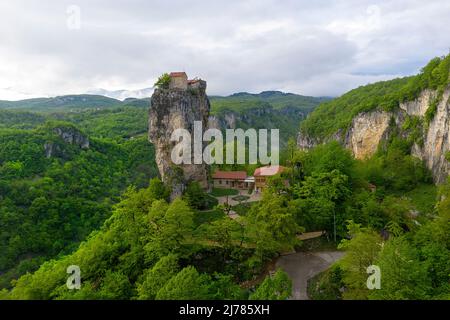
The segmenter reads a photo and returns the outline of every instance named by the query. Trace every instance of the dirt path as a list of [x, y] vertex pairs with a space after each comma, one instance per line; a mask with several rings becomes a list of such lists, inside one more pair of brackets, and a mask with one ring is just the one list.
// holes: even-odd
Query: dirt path
[[280, 257], [275, 266], [282, 269], [287, 272], [293, 282], [293, 294], [292, 299], [297, 300], [308, 300], [307, 291], [307, 281], [317, 274], [325, 270], [333, 263], [342, 257], [343, 252], [337, 251], [324, 251], [320, 252], [300, 252]]

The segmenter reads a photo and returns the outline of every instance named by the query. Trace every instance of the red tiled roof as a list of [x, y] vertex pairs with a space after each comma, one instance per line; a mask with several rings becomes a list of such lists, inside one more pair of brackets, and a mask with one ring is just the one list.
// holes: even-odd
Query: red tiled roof
[[188, 84], [190, 84], [195, 83], [200, 81], [200, 79], [190, 79], [192, 80], [188, 80]]
[[241, 180], [245, 180], [247, 177], [247, 173], [244, 171], [217, 171], [213, 174], [212, 178], [215, 179], [224, 179]]
[[268, 166], [257, 168], [254, 173], [254, 176], [272, 176], [282, 172], [285, 168], [285, 167], [277, 165], [278, 166]]
[[187, 74], [184, 72], [171, 72], [170, 75], [170, 77], [187, 77]]

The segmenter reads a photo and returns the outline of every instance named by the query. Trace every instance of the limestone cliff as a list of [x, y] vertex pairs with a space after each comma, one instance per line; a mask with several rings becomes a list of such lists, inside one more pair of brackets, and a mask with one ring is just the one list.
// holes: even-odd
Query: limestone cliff
[[[363, 159], [375, 153], [380, 142], [388, 138], [394, 127], [402, 136], [407, 137], [409, 133], [402, 127], [407, 117], [419, 117], [422, 123], [426, 123], [425, 118], [426, 113], [438, 93], [428, 89], [421, 92], [417, 99], [399, 104], [400, 108], [391, 112], [377, 110], [361, 113], [354, 117], [350, 126], [345, 132], [339, 131], [333, 135], [321, 140], [304, 134], [298, 134], [297, 144], [300, 149], [308, 149], [318, 144], [336, 140], [352, 151], [356, 158]], [[420, 128], [420, 138], [413, 144], [411, 153], [422, 160], [431, 171], [436, 183], [441, 183], [445, 181], [450, 172], [450, 164], [445, 157], [450, 150], [450, 87], [447, 87], [438, 103], [435, 114], [429, 123]]]
[[[450, 162], [445, 158], [446, 153], [450, 151], [450, 88], [444, 91], [442, 98], [437, 106], [436, 112], [427, 129], [423, 134], [423, 144], [414, 144], [412, 150], [412, 154], [423, 160], [428, 168], [432, 171], [434, 178], [437, 183], [441, 183], [445, 181], [450, 172]], [[404, 106], [407, 111], [409, 110], [424, 110], [431, 100], [437, 94], [433, 93], [425, 92], [418, 100]], [[420, 106], [416, 109], [415, 108], [415, 104]], [[420, 115], [423, 116], [424, 112]]]
[[381, 111], [374, 111], [372, 112], [360, 114], [353, 119], [352, 124], [346, 135], [344, 143], [347, 148], [349, 148], [357, 159], [363, 159], [369, 157], [375, 153], [381, 140], [387, 137], [390, 119], [393, 115], [387, 112]]
[[[82, 149], [89, 149], [90, 143], [89, 138], [74, 127], [65, 125], [59, 125], [61, 126], [56, 126], [52, 129], [52, 133], [56, 135], [63, 140], [64, 143], [76, 146]], [[45, 153], [47, 158], [51, 157], [56, 156], [64, 157], [64, 153], [63, 148], [60, 143], [53, 141], [47, 141], [44, 146]]]
[[195, 87], [190, 85], [187, 89], [181, 88], [165, 88], [156, 89], [151, 98], [151, 106], [149, 112], [149, 140], [154, 144], [156, 156], [156, 161], [162, 180], [172, 188], [172, 198], [181, 195], [188, 182], [195, 180], [199, 182], [204, 188], [208, 188], [208, 166], [203, 164], [187, 164], [175, 165], [171, 159], [171, 154], [173, 147], [178, 143], [170, 141], [172, 132], [176, 129], [187, 129], [193, 138], [194, 121], [201, 121], [204, 130], [207, 128], [210, 109], [210, 103], [206, 94], [206, 81], [197, 81]]

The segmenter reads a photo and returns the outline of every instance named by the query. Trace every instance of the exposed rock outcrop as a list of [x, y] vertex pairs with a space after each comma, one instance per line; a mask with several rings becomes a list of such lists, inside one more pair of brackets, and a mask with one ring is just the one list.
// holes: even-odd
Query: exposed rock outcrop
[[297, 144], [298, 148], [302, 150], [306, 150], [310, 149], [319, 144], [329, 142], [327, 141], [322, 141], [311, 136], [306, 134], [304, 134], [301, 132], [299, 132], [297, 136]]
[[82, 149], [88, 149], [90, 143], [88, 137], [84, 135], [78, 130], [76, 128], [66, 127], [57, 127], [53, 129], [54, 134], [55, 133], [60, 137], [67, 143], [69, 144], [73, 144], [78, 146]]
[[428, 89], [427, 89], [422, 92], [418, 98], [412, 101], [408, 101], [406, 102], [400, 103], [400, 108], [408, 114], [410, 115], [423, 117], [425, 114], [431, 102], [436, 96], [436, 92]]
[[211, 115], [208, 120], [208, 124], [209, 128], [213, 128], [221, 130], [226, 129], [234, 129], [238, 126], [236, 126], [237, 121], [235, 113], [225, 113], [227, 114], [219, 115]]
[[172, 192], [171, 197], [173, 198], [182, 194], [186, 186], [189, 182], [194, 180], [199, 182], [204, 188], [208, 188], [208, 166], [205, 164], [194, 164], [193, 157], [190, 164], [175, 165], [172, 161], [171, 156], [172, 149], [178, 143], [170, 141], [171, 135], [175, 129], [185, 129], [190, 132], [193, 138], [194, 126], [194, 121], [201, 121], [203, 130], [207, 130], [210, 107], [210, 103], [206, 93], [206, 81], [196, 81], [195, 86], [190, 86], [186, 89], [178, 88], [156, 89], [151, 98], [151, 106], [149, 112], [149, 140], [154, 144], [156, 156], [156, 161], [162, 180], [171, 187]]
[[346, 147], [352, 150], [354, 156], [358, 159], [363, 159], [373, 155], [376, 151], [381, 140], [387, 136], [389, 124], [392, 115], [389, 113], [381, 111], [373, 111], [375, 112], [364, 113], [360, 114], [353, 119], [352, 124], [347, 133], [344, 143]]
[[[320, 143], [325, 143], [334, 140], [338, 140], [344, 146], [350, 149], [356, 158], [361, 159], [371, 156], [375, 153], [380, 142], [387, 139], [394, 128], [404, 136], [408, 135], [402, 127], [407, 116], [417, 116], [425, 123], [425, 115], [431, 103], [437, 97], [437, 92], [430, 90], [424, 90], [417, 99], [399, 104], [400, 108], [393, 112], [388, 112], [377, 110], [358, 114], [353, 120], [349, 128], [344, 134], [340, 131], [325, 139], [319, 140], [313, 137], [301, 134], [298, 135], [297, 142], [298, 147], [302, 149], [309, 149]], [[447, 178], [450, 172], [450, 164], [445, 155], [450, 151], [450, 87], [444, 91], [442, 98], [438, 104], [434, 117], [422, 132], [421, 143], [414, 143], [411, 151], [413, 155], [421, 159], [431, 171], [435, 182], [440, 183], [444, 182]]]
[[[239, 112], [233, 111], [228, 111], [213, 115], [210, 116], [209, 120], [211, 128], [224, 129], [235, 129], [239, 127], [245, 128], [248, 127], [259, 129], [259, 127], [269, 129], [273, 128], [284, 129], [276, 127], [274, 119], [286, 120], [291, 119], [295, 119], [296, 124], [300, 120], [305, 118], [308, 112], [306, 112], [294, 107], [287, 107], [276, 109], [269, 105], [262, 105], [258, 107], [249, 108]], [[265, 125], [261, 126], [261, 121]]]
[[344, 144], [344, 134], [343, 130], [338, 131], [332, 135], [324, 139], [318, 139], [315, 137], [299, 132], [297, 136], [297, 146], [302, 150], [307, 150], [312, 148], [317, 145], [330, 142], [333, 141], [338, 141]]
[[[82, 149], [88, 149], [90, 145], [89, 138], [83, 134], [77, 129], [73, 127], [67, 126], [59, 126], [53, 128], [52, 132], [58, 136], [67, 144], [74, 145]], [[45, 143], [44, 148], [47, 159], [54, 156], [64, 156], [63, 148], [58, 144], [53, 141], [49, 141]]]

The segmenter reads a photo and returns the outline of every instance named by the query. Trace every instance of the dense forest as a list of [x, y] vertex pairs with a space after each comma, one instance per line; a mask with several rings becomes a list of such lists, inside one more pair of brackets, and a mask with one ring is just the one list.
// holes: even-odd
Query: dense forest
[[[450, 267], [449, 250], [450, 246], [448, 217], [449, 209], [448, 196], [450, 189], [447, 185], [438, 190], [430, 182], [430, 175], [421, 163], [407, 154], [403, 146], [404, 141], [399, 138], [391, 141], [386, 149], [382, 149], [372, 158], [365, 161], [357, 161], [337, 143], [322, 145], [309, 152], [288, 150], [287, 170], [280, 176], [273, 177], [261, 200], [240, 212], [240, 219], [234, 220], [227, 217], [226, 208], [218, 207], [215, 214], [195, 210], [185, 198], [167, 202], [168, 192], [159, 180], [154, 178], [147, 189], [129, 188], [115, 207], [112, 216], [73, 253], [45, 263], [35, 273], [22, 276], [14, 285], [12, 291], [2, 291], [3, 298], [26, 299], [233, 299], [241, 298], [260, 299], [284, 299], [290, 295], [291, 283], [282, 270], [260, 283], [255, 281], [264, 269], [265, 264], [281, 253], [303, 246], [296, 236], [299, 232], [323, 229], [329, 233], [331, 242], [336, 228], [336, 238], [340, 248], [346, 250], [346, 256], [318, 278], [310, 290], [313, 297], [324, 299], [356, 298], [363, 299], [413, 299], [448, 298], [450, 293], [448, 278]], [[383, 289], [372, 292], [365, 287], [367, 276], [365, 267], [375, 262], [383, 268]], [[84, 287], [76, 292], [65, 289], [66, 267], [73, 264], [80, 265]], [[380, 237], [380, 231], [389, 234], [388, 238]]]
[[[153, 147], [147, 140], [147, 125], [149, 101], [145, 99], [127, 99], [122, 101], [96, 96], [81, 95], [10, 102], [2, 101], [0, 107], [0, 140], [0, 227], [1, 231], [0, 244], [2, 254], [0, 258], [0, 288], [11, 288], [11, 281], [28, 272], [32, 272], [50, 258], [61, 257], [74, 251], [81, 241], [85, 240], [91, 232], [98, 229], [113, 213], [114, 206], [120, 201], [122, 193], [130, 186], [140, 189], [147, 187], [150, 179], [157, 176]], [[262, 98], [251, 98], [257, 102], [257, 108], [295, 108], [309, 110], [319, 103], [319, 99], [279, 93], [273, 93], [265, 98], [275, 105], [261, 105]], [[184, 199], [194, 210], [210, 208], [218, 202], [193, 184], [188, 188]], [[89, 143], [89, 147], [84, 147], [74, 139], [65, 141], [63, 137], [68, 134]], [[295, 134], [295, 122], [299, 122], [300, 117], [293, 117], [291, 134]], [[198, 223], [211, 218], [197, 215], [194, 220]], [[214, 99], [218, 99], [226, 103], [228, 98], [214, 97], [212, 109], [216, 109]], [[213, 210], [212, 217], [220, 217], [224, 214]], [[237, 105], [234, 101], [227, 106]]]
[[[0, 287], [9, 287], [11, 280], [26, 272], [34, 270], [48, 258], [71, 252], [94, 230], [98, 229], [110, 215], [113, 204], [117, 202], [123, 190], [130, 185], [146, 187], [150, 178], [157, 175], [153, 147], [148, 142], [146, 136], [134, 128], [144, 124], [138, 123], [145, 111], [135, 108], [135, 110], [125, 109], [69, 114], [65, 114], [65, 121], [58, 120], [62, 116], [18, 111], [0, 111], [0, 252]], [[123, 123], [114, 120], [114, 116], [123, 118]], [[108, 127], [109, 135], [105, 139], [104, 130]], [[124, 139], [135, 133], [139, 134], [130, 139]]]
[[[288, 138], [280, 160], [286, 168], [281, 174], [271, 177], [259, 201], [231, 206], [217, 203], [214, 190], [209, 195], [195, 183], [189, 185], [183, 196], [170, 201], [168, 188], [157, 178], [153, 148], [146, 138], [147, 108], [145, 101], [133, 100], [134, 104], [72, 111], [51, 109], [39, 112], [10, 109], [0, 111], [0, 299], [288, 299], [292, 293], [292, 281], [282, 269], [268, 275], [268, 266], [283, 253], [305, 249], [307, 243], [298, 237], [304, 232], [324, 230], [326, 234], [319, 246], [342, 250], [346, 254], [328, 269], [310, 280], [308, 290], [311, 299], [450, 299], [450, 181], [440, 186], [433, 185], [431, 174], [422, 162], [410, 154], [412, 141], [410, 137], [394, 132], [369, 159], [357, 160], [337, 142], [319, 145], [308, 151], [298, 150], [294, 139]], [[393, 110], [402, 100], [416, 97], [419, 91], [430, 87], [439, 91], [447, 84], [449, 58], [435, 58], [418, 76], [378, 83], [354, 90], [335, 100], [323, 102], [302, 125], [302, 129], [318, 137], [324, 137], [348, 125], [355, 114], [378, 107]], [[212, 98], [213, 113], [250, 112], [256, 106], [278, 110], [291, 107], [293, 96], [277, 93], [262, 93], [257, 97], [247, 94], [233, 95], [237, 106], [220, 98]], [[367, 276], [366, 267], [376, 264], [382, 270], [383, 284], [380, 290], [369, 290], [366, 285]], [[67, 290], [67, 267], [71, 265], [79, 265], [83, 284], [80, 290]], [[238, 218], [230, 219], [231, 208], [240, 214]], [[250, 172], [255, 168], [245, 167], [221, 169], [243, 169]], [[271, 100], [274, 96], [280, 96], [278, 103]]]

